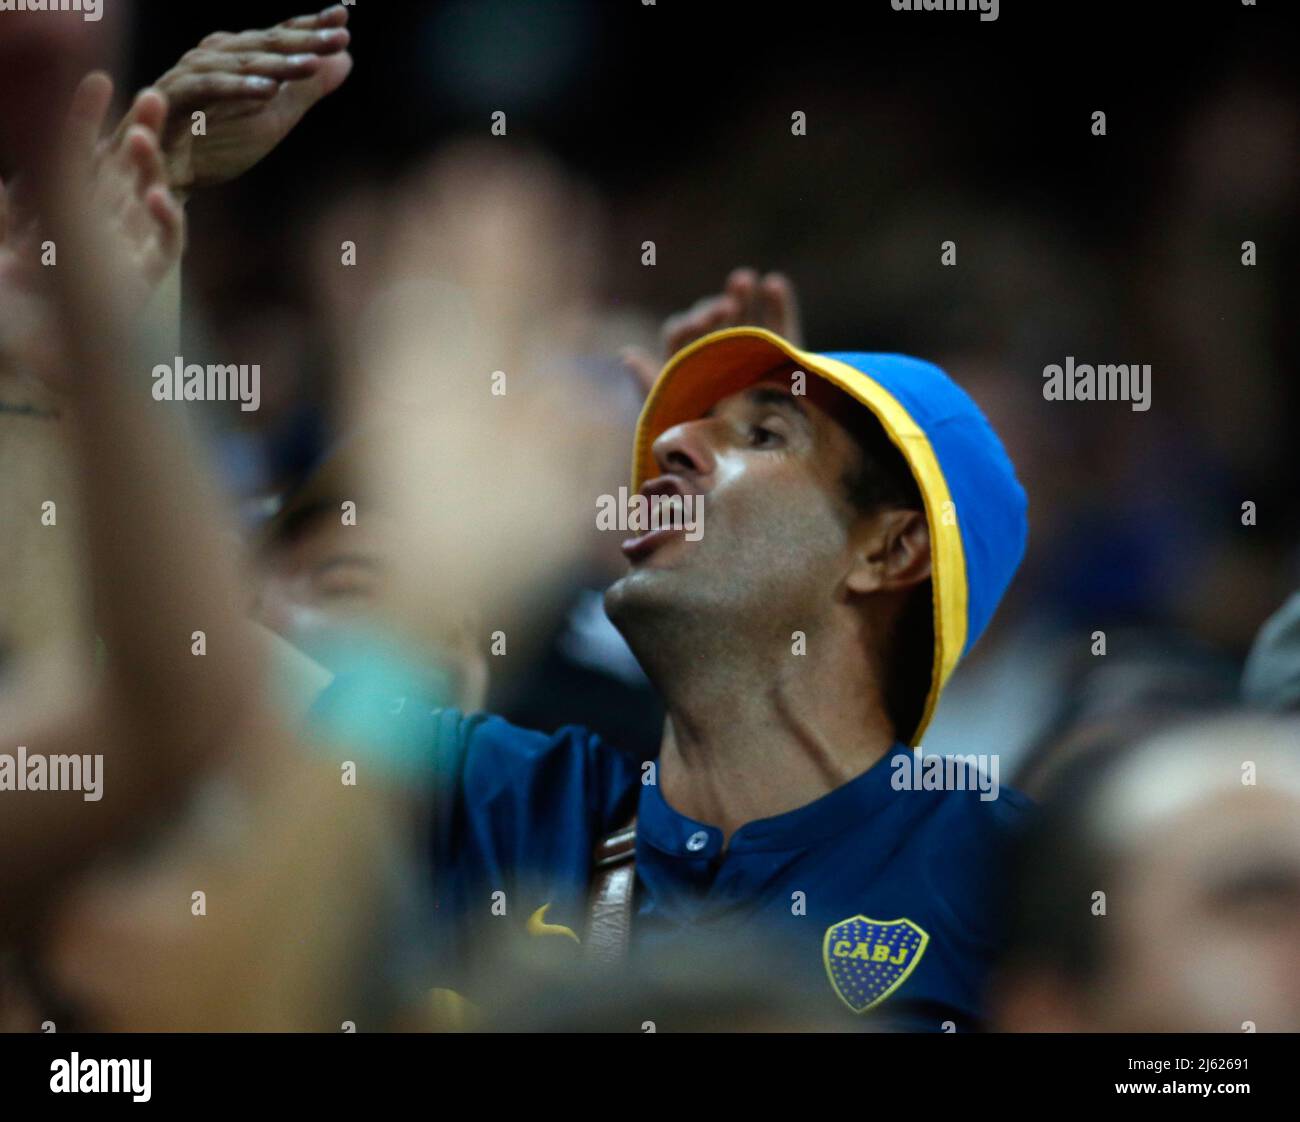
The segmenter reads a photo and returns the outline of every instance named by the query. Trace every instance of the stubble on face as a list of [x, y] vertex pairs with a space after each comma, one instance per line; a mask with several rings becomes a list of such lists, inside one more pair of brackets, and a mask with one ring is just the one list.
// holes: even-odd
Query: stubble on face
[[[802, 416], [794, 419], [789, 408], [773, 402], [772, 389], [789, 392], [789, 378], [777, 375], [718, 403], [708, 423], [715, 470], [699, 482], [705, 507], [704, 532], [699, 541], [673, 540], [633, 567], [606, 592], [606, 612], [628, 641], [653, 680], [729, 651], [752, 657], [767, 649], [787, 658], [795, 631], [812, 634], [832, 607], [845, 560], [852, 517], [841, 482], [857, 451], [846, 431], [832, 418], [835, 390], [828, 386], [797, 400]], [[748, 446], [748, 432], [769, 423], [783, 433], [782, 442], [774, 448]]]

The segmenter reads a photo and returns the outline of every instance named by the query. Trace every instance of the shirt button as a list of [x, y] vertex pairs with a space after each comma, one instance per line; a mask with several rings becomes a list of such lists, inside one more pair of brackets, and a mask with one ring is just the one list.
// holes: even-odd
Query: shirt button
[[708, 843], [708, 834], [702, 830], [694, 833], [689, 837], [686, 843], [686, 848], [692, 852], [697, 852], [705, 848]]

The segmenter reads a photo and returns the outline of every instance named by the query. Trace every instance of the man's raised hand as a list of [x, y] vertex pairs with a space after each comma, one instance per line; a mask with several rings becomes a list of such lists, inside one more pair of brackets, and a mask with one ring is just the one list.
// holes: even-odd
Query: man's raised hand
[[158, 135], [168, 114], [167, 99], [153, 88], [141, 91], [124, 119], [125, 128], [98, 149], [93, 170], [92, 205], [103, 218], [121, 255], [122, 278], [129, 288], [122, 295], [127, 311], [139, 311], [181, 256], [185, 218], [180, 205], [169, 189]]
[[684, 347], [707, 334], [725, 328], [748, 325], [762, 327], [772, 331], [798, 346], [802, 346], [802, 330], [798, 304], [793, 285], [782, 273], [770, 272], [761, 277], [752, 268], [737, 268], [729, 274], [722, 292], [699, 300], [687, 310], [670, 316], [661, 329], [662, 355], [657, 357], [640, 348], [628, 347], [622, 353], [623, 361], [644, 391], [648, 392], [665, 362]]
[[[171, 112], [162, 138], [169, 185], [175, 190], [185, 192], [226, 182], [246, 172], [275, 148], [318, 101], [340, 87], [352, 69], [346, 8], [338, 4], [313, 15], [296, 17], [269, 29], [209, 35], [154, 84], [170, 102]], [[204, 115], [202, 135], [196, 135], [196, 112]]]
[[40, 240], [49, 237], [61, 259], [81, 259], [80, 279], [91, 269], [101, 278], [87, 292], [100, 292], [99, 302], [112, 302], [115, 312], [129, 321], [141, 312], [166, 274], [179, 260], [183, 239], [184, 212], [167, 187], [157, 133], [167, 115], [167, 100], [153, 88], [140, 92], [113, 138], [100, 141], [99, 136], [112, 94], [112, 81], [100, 71], [81, 80], [61, 130], [52, 128], [49, 143], [29, 169], [41, 189], [30, 193], [46, 212], [40, 216], [22, 213], [3, 199], [13, 237], [0, 240], [0, 350], [9, 361], [57, 389], [68, 380], [68, 368], [41, 284], [63, 276], [39, 268]]

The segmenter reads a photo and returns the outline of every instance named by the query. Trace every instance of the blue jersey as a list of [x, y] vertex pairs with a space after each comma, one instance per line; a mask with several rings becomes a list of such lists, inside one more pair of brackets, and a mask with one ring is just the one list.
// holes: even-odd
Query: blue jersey
[[679, 814], [664, 799], [647, 763], [627, 755], [572, 726], [549, 735], [522, 730], [499, 718], [390, 700], [339, 681], [327, 690], [315, 708], [320, 720], [347, 709], [351, 728], [386, 726], [387, 738], [421, 754], [434, 771], [435, 802], [429, 844], [439, 937], [452, 964], [492, 941], [492, 934], [507, 928], [579, 940], [583, 935], [595, 845], [637, 815], [636, 878], [630, 956], [634, 961], [725, 952], [763, 963], [832, 1016], [848, 1019], [870, 1010], [889, 1027], [936, 1031], [978, 1027], [983, 985], [998, 939], [987, 905], [1001, 852], [1030, 803], [1008, 787], [986, 802], [977, 790], [898, 790], [893, 780], [913, 753], [901, 744], [861, 775], [806, 806], [740, 827], [724, 850], [721, 830]]

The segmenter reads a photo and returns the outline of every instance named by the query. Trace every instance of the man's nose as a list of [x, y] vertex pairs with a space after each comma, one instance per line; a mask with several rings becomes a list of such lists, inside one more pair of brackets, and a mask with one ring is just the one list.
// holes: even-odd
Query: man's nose
[[715, 466], [715, 456], [709, 440], [710, 426], [705, 419], [680, 423], [666, 430], [655, 440], [652, 451], [663, 472], [677, 474], [696, 481], [713, 473]]

